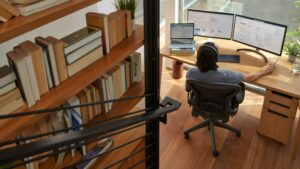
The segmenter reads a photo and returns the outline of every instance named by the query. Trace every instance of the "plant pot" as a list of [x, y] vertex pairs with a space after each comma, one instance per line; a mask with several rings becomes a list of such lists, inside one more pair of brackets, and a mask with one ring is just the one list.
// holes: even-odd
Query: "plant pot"
[[183, 63], [178, 61], [174, 61], [172, 62], [173, 68], [172, 77], [175, 79], [180, 79], [182, 77], [183, 73]]
[[136, 29], [135, 18], [132, 18], [131, 22], [132, 26], [131, 24], [132, 28], [132, 31], [135, 31]]
[[295, 62], [294, 60], [292, 68], [293, 73], [298, 74], [300, 73], [300, 58], [295, 58]]
[[288, 61], [292, 63], [295, 61], [295, 56], [291, 55], [288, 55]]

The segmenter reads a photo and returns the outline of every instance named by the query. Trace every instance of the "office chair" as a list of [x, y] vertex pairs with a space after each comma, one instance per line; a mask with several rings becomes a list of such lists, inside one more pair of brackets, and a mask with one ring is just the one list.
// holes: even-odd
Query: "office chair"
[[208, 126], [210, 133], [212, 150], [212, 154], [216, 157], [220, 154], [219, 153], [216, 148], [214, 134], [214, 126], [224, 128], [230, 130], [235, 133], [238, 138], [241, 134], [240, 130], [237, 129], [225, 124], [229, 120], [229, 116], [234, 116], [237, 112], [239, 104], [243, 101], [245, 88], [244, 84], [242, 82], [240, 85], [220, 83], [203, 83], [198, 81], [192, 80], [187, 80], [186, 85], [186, 90], [188, 93], [188, 102], [192, 108], [192, 115], [196, 117], [200, 115], [205, 119], [205, 121], [189, 129], [184, 132], [185, 139], [189, 139], [189, 133], [198, 129]]

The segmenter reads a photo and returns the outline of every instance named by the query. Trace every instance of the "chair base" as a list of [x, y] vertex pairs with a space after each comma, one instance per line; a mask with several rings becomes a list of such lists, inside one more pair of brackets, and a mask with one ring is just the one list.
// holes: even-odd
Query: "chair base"
[[227, 129], [235, 133], [237, 137], [240, 137], [241, 135], [241, 131], [233, 127], [219, 121], [215, 120], [210, 120], [208, 119], [203, 122], [199, 124], [198, 124], [191, 128], [185, 131], [184, 134], [185, 139], [189, 139], [189, 133], [190, 133], [196, 130], [204, 127], [208, 127], [208, 128], [210, 132], [211, 141], [212, 151], [213, 156], [217, 157], [219, 154], [219, 153], [216, 148], [215, 141], [214, 130], [214, 126], [222, 128]]

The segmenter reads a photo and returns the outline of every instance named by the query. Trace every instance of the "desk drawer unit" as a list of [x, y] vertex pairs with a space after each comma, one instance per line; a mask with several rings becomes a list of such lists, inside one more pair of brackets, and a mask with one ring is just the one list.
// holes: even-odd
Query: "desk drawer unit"
[[265, 94], [265, 98], [262, 112], [260, 120], [259, 133], [262, 135], [266, 136], [284, 144], [288, 144], [290, 141], [291, 136], [293, 127], [293, 124], [299, 103], [299, 100], [290, 96], [273, 91], [269, 90], [267, 90]]

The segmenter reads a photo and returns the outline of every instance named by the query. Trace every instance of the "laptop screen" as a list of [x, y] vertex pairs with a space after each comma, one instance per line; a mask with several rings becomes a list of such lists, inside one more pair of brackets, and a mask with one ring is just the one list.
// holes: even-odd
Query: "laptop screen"
[[194, 24], [192, 23], [172, 23], [171, 26], [171, 40], [178, 39], [192, 39], [193, 41], [194, 33]]

